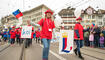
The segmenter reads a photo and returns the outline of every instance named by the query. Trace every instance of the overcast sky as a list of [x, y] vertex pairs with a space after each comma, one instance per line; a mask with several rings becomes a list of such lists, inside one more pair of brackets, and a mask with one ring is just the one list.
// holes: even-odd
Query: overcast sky
[[29, 10], [38, 6], [42, 4], [44, 4], [50, 8], [56, 12], [54, 13], [58, 13], [61, 9], [66, 8], [69, 6], [71, 6], [77, 8], [77, 10], [80, 9], [84, 9], [88, 7], [89, 5], [95, 8], [96, 10], [97, 8], [96, 9], [97, 5], [100, 9], [105, 9], [104, 5], [105, 7], [105, 0], [1, 0], [0, 3], [0, 18], [7, 15], [11, 14], [13, 14], [11, 13], [17, 9], [21, 9], [19, 10], [24, 11]]

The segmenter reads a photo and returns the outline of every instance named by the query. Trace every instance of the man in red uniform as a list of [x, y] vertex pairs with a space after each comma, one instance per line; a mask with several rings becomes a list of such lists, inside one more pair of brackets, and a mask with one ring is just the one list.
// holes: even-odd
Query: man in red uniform
[[20, 31], [21, 28], [20, 27], [16, 29], [16, 34], [17, 44], [18, 42], [20, 46], [21, 45], [21, 41], [22, 42], [20, 38], [21, 29]]
[[81, 55], [80, 48], [84, 47], [83, 46], [83, 26], [80, 24], [82, 20], [82, 18], [80, 17], [76, 19], [77, 21], [76, 25], [75, 23], [74, 32], [74, 37], [77, 47], [78, 48], [74, 49], [75, 55], [76, 53], [76, 56], [78, 51], [79, 58], [84, 59]]
[[15, 42], [16, 34], [15, 27], [13, 26], [11, 31], [10, 32], [11, 44], [12, 46]]
[[38, 28], [38, 30], [34, 32], [36, 32], [36, 44], [38, 42], [39, 43], [40, 32]]
[[49, 51], [50, 43], [50, 42], [52, 38], [52, 32], [54, 32], [55, 25], [54, 22], [51, 17], [53, 14], [54, 13], [50, 10], [47, 10], [45, 13], [45, 18], [43, 18], [37, 23], [39, 24], [35, 24], [31, 22], [33, 25], [37, 26], [41, 26], [42, 27], [41, 34], [41, 38], [44, 46], [43, 51], [43, 57], [42, 55], [43, 59], [41, 60], [48, 60]]

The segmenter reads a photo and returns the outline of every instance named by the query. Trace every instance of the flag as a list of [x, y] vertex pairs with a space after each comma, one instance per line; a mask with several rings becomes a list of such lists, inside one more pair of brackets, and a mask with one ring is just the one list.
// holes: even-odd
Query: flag
[[94, 25], [96, 24], [92, 23], [92, 27], [96, 26]]
[[22, 13], [19, 9], [15, 11], [14, 10], [13, 15], [17, 17], [15, 18], [19, 18], [24, 15]]

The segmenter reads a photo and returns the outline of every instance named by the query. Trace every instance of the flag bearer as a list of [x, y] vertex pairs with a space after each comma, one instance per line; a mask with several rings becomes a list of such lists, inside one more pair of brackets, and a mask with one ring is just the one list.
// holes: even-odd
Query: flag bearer
[[[41, 26], [42, 28], [41, 33], [41, 37], [44, 47], [43, 46], [43, 51], [42, 60], [48, 60], [49, 50], [50, 46], [50, 42], [52, 38], [52, 34], [54, 31], [55, 25], [53, 20], [52, 19], [53, 12], [51, 10], [47, 10], [45, 13], [45, 18], [43, 18], [37, 23], [39, 24], [35, 24], [31, 22], [33, 25], [37, 26]], [[54, 35], [55, 35], [55, 34], [54, 33]]]

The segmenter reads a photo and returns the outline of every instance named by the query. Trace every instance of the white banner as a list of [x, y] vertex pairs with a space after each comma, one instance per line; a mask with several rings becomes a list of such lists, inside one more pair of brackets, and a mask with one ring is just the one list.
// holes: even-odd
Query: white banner
[[31, 38], [32, 28], [32, 26], [22, 26], [21, 38]]
[[74, 31], [72, 30], [61, 30], [60, 33], [59, 48], [59, 54], [72, 54], [73, 52], [73, 45], [74, 35]]

